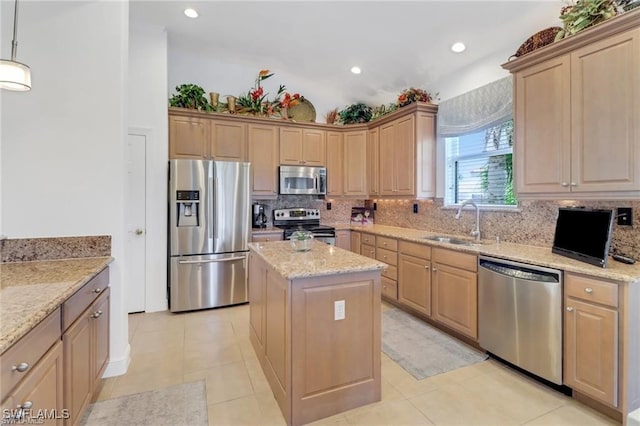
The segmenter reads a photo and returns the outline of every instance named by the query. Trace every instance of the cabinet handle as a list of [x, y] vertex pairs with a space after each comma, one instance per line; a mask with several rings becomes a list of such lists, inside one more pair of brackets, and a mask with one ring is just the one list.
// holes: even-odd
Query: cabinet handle
[[94, 293], [98, 294], [102, 292], [102, 289], [100, 288], [96, 288], [95, 290], [94, 288]]
[[572, 307], [568, 307], [565, 309], [569, 312], [573, 312], [574, 310], [574, 308]]
[[428, 270], [431, 268], [427, 265], [426, 265], [423, 267], [427, 270]]
[[584, 291], [589, 294], [593, 293], [593, 289], [591, 288], [585, 288]]
[[12, 371], [23, 372], [27, 371], [29, 368], [30, 367], [28, 363], [23, 362], [21, 363], [17, 364], [19, 365], [12, 366]]
[[577, 185], [577, 183], [573, 182], [571, 182], [570, 185], [572, 187], [576, 187]]
[[563, 187], [567, 187], [570, 185], [566, 182], [562, 182], [561, 185]]
[[93, 319], [99, 318], [102, 314], [103, 312], [101, 310], [97, 310], [99, 311], [93, 313], [91, 316], [91, 318], [95, 318]]
[[433, 272], [437, 272], [438, 270], [435, 268], [432, 269]]
[[383, 255], [383, 259], [387, 259], [387, 256], [385, 255]]
[[385, 243], [384, 241], [383, 244], [386, 248], [387, 244], [386, 241]]

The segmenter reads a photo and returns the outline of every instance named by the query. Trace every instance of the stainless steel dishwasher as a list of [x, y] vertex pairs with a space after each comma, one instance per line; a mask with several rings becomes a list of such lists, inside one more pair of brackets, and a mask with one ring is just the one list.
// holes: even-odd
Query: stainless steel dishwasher
[[504, 260], [480, 256], [479, 261], [478, 292], [479, 345], [489, 352], [521, 368], [558, 385], [562, 385], [562, 273], [558, 270]]

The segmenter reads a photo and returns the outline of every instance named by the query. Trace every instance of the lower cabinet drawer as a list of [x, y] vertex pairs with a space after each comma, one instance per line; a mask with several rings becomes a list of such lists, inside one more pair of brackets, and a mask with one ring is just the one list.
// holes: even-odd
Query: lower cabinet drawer
[[364, 244], [361, 244], [361, 249], [360, 254], [364, 256], [369, 257], [373, 259], [376, 259], [376, 251], [374, 246], [366, 244], [362, 243]]
[[381, 292], [383, 296], [390, 299], [397, 300], [397, 282], [389, 279], [383, 276], [381, 279]]
[[382, 271], [382, 276], [388, 278], [392, 280], [397, 281], [398, 275], [397, 267], [389, 265], [386, 269]]
[[0, 400], [3, 400], [16, 385], [29, 374], [38, 361], [61, 336], [61, 315], [59, 307], [46, 318], [40, 322], [37, 326], [0, 356]]

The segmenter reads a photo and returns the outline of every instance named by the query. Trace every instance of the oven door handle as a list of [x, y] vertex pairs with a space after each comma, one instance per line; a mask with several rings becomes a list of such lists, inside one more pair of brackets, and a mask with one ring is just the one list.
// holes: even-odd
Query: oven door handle
[[335, 234], [329, 233], [312, 233], [313, 237], [316, 238], [335, 238]]

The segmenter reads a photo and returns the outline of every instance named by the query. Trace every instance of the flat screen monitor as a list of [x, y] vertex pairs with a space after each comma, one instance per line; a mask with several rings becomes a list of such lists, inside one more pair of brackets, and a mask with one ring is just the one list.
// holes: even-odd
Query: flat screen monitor
[[555, 232], [552, 252], [604, 268], [607, 262], [613, 224], [613, 210], [578, 208], [559, 208], [559, 212]]

